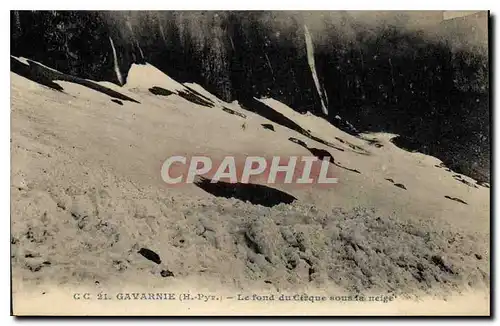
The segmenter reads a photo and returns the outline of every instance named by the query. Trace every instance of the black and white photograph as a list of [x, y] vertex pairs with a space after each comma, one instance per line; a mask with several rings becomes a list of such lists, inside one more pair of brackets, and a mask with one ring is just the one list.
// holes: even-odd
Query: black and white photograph
[[445, 10], [168, 10], [168, 2], [163, 10], [10, 10], [10, 228], [11, 316], [491, 316], [491, 276], [492, 112], [490, 91], [492, 18], [489, 11]]

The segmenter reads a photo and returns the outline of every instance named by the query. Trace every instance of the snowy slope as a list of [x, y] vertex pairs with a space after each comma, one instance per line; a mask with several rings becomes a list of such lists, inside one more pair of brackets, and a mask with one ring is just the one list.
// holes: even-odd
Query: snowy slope
[[[95, 289], [97, 282], [108, 289], [122, 289], [125, 283], [129, 289], [162, 289], [165, 285], [165, 270], [175, 275], [168, 278], [171, 287], [184, 288], [196, 284], [210, 291], [255, 291], [265, 293], [276, 291], [334, 291], [388, 293], [411, 295], [441, 296], [456, 290], [475, 291], [475, 302], [485, 303], [488, 285], [489, 189], [437, 165], [442, 162], [432, 157], [404, 151], [390, 143], [390, 134], [366, 135], [379, 141], [379, 148], [360, 138], [350, 136], [317, 117], [299, 114], [278, 101], [267, 99], [259, 100], [294, 121], [315, 136], [334, 144], [332, 148], [264, 118], [239, 106], [237, 102], [225, 103], [196, 84], [177, 82], [148, 64], [133, 66], [123, 87], [104, 83], [98, 84], [136, 100], [115, 102], [105, 93], [74, 82], [53, 80], [64, 89], [57, 91], [11, 72], [12, 160], [12, 228], [14, 287], [19, 295], [31, 291], [53, 293], [54, 285], [68, 287], [74, 284]], [[294, 204], [269, 207], [216, 196], [195, 185], [169, 187], [161, 181], [160, 166], [171, 155], [204, 153], [216, 158], [226, 155], [310, 155], [307, 149], [289, 141], [290, 136], [302, 140], [310, 147], [328, 150], [343, 168], [333, 166], [340, 182], [329, 189], [288, 185], [273, 185], [298, 199]], [[137, 253], [142, 247], [159, 253], [161, 263], [155, 264]], [[177, 94], [194, 91], [213, 106], [200, 105]], [[398, 307], [389, 304], [384, 308], [390, 311], [417, 312], [417, 306]], [[154, 95], [148, 89], [158, 86], [175, 94], [167, 96]], [[273, 124], [274, 131], [263, 128], [261, 124]], [[225, 108], [244, 115], [229, 113]]]

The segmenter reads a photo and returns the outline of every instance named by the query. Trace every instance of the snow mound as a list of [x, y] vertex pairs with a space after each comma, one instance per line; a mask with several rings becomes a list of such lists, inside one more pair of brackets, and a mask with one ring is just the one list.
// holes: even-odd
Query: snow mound
[[314, 115], [310, 113], [302, 114], [296, 111], [285, 104], [276, 100], [272, 98], [265, 98], [261, 99], [257, 99], [261, 102], [267, 105], [276, 111], [282, 114], [291, 120], [304, 129], [309, 131], [314, 134], [321, 135], [327, 139], [341, 134], [348, 138], [352, 141], [357, 141], [356, 137], [351, 137], [348, 135], [343, 135], [345, 133], [340, 133], [340, 130], [333, 125], [325, 119]]
[[153, 87], [160, 87], [178, 94], [178, 91], [185, 91], [186, 87], [173, 79], [155, 67], [147, 63], [143, 65], [133, 64], [132, 65], [127, 76], [126, 83], [123, 87], [127, 89], [147, 89]]

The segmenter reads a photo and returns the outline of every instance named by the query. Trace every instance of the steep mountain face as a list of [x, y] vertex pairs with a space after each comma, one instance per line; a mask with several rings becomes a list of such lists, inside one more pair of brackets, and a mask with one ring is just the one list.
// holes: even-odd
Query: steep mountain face
[[454, 170], [483, 181], [489, 181], [490, 134], [488, 56], [483, 43], [466, 42], [456, 35], [466, 37], [467, 33], [454, 33], [453, 41], [449, 38], [450, 24], [441, 24], [425, 31], [401, 28], [398, 21], [384, 21], [374, 24], [343, 13], [337, 13], [334, 21], [326, 14], [313, 20], [305, 14], [266, 12], [72, 12], [11, 11], [11, 49], [13, 55], [27, 57], [71, 75], [123, 85], [131, 65], [149, 63], [180, 82], [196, 82], [225, 101], [237, 100], [242, 106], [258, 97], [273, 97], [301, 113], [310, 112], [337, 124], [339, 116], [351, 123], [358, 132], [384, 131], [401, 135], [395, 140], [398, 146], [436, 156]]

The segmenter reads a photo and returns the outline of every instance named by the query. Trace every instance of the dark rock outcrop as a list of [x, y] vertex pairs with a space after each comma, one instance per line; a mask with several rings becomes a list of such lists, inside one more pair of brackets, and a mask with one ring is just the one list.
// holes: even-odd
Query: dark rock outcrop
[[170, 91], [160, 87], [156, 86], [149, 88], [149, 90], [152, 94], [157, 95], [164, 96], [168, 96], [173, 94], [174, 93]]
[[161, 259], [159, 255], [155, 252], [149, 249], [145, 248], [141, 248], [138, 252], [140, 254], [145, 258], [157, 264], [161, 264]]
[[218, 197], [238, 199], [244, 201], [248, 201], [256, 205], [260, 205], [268, 207], [272, 207], [282, 203], [289, 204], [297, 200], [294, 196], [274, 188], [258, 184], [244, 183], [231, 183], [219, 181], [212, 183], [210, 179], [201, 177], [193, 183], [200, 188], [213, 195]]

